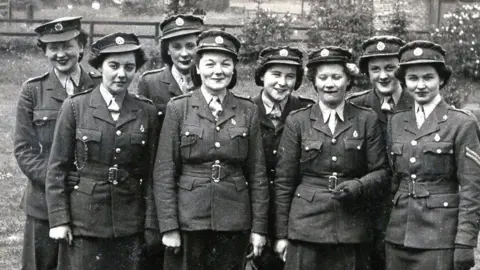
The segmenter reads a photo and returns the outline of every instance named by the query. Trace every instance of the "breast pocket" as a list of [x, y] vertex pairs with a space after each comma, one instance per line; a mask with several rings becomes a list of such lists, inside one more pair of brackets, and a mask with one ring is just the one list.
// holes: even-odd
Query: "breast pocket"
[[246, 158], [248, 153], [249, 147], [248, 138], [249, 140], [248, 128], [246, 127], [235, 127], [233, 128], [229, 128], [228, 132], [230, 137], [232, 148], [232, 155], [240, 159], [244, 159]]
[[200, 154], [201, 150], [201, 145], [200, 141], [202, 140], [203, 136], [203, 128], [198, 126], [190, 125], [184, 125], [181, 129], [180, 144], [181, 154], [182, 158], [187, 159], [191, 158]]
[[101, 140], [102, 135], [101, 131], [97, 130], [89, 129], [83, 129], [79, 128], [76, 132], [76, 151], [75, 149], [77, 166], [81, 167], [85, 165], [90, 160], [98, 160], [101, 156]]
[[300, 163], [306, 163], [313, 160], [322, 150], [322, 144], [324, 144], [320, 141], [308, 140], [302, 140], [302, 149], [301, 154]]
[[131, 134], [131, 140], [130, 138], [131, 146], [131, 152], [132, 156], [137, 156], [142, 154], [143, 153], [147, 143], [147, 140], [148, 138], [146, 133], [135, 132]]
[[53, 139], [54, 130], [59, 111], [58, 110], [44, 109], [33, 110], [33, 122], [35, 127], [37, 131], [38, 138], [44, 147], [48, 147], [51, 143]]
[[389, 157], [390, 164], [393, 168], [394, 172], [395, 170], [395, 168], [404, 168], [400, 162], [402, 161], [401, 157], [403, 153], [403, 144], [401, 143], [393, 143], [390, 150]]
[[345, 157], [346, 165], [345, 163], [346, 168], [353, 170], [356, 169], [366, 169], [366, 162], [367, 162], [365, 153], [364, 144], [364, 140], [362, 139], [346, 139], [344, 140], [345, 152]]
[[421, 168], [426, 170], [428, 174], [448, 174], [452, 173], [455, 167], [455, 163], [453, 147], [453, 142], [433, 142], [431, 143], [424, 143], [422, 150], [423, 154], [423, 158], [425, 166]]

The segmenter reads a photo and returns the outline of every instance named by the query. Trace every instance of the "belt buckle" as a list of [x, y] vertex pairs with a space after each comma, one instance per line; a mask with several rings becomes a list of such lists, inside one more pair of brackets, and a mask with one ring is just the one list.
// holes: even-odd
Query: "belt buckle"
[[328, 181], [328, 189], [331, 193], [336, 187], [338, 178], [336, 177], [338, 176], [329, 176]]
[[112, 185], [116, 185], [118, 183], [117, 179], [118, 173], [118, 169], [117, 165], [114, 166], [109, 168], [108, 175], [108, 182], [114, 184]]
[[220, 171], [221, 169], [221, 165], [219, 164], [213, 164], [212, 167], [212, 180], [217, 183], [220, 181], [220, 175], [221, 175]]

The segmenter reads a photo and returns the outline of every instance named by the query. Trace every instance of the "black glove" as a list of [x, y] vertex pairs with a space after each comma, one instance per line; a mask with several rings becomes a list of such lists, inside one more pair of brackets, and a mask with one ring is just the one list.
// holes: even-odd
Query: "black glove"
[[332, 198], [339, 201], [349, 201], [354, 200], [360, 197], [363, 191], [363, 185], [361, 181], [357, 179], [352, 180], [346, 181], [341, 183], [336, 186], [333, 192], [333, 196]]
[[146, 246], [146, 250], [149, 251], [159, 248], [162, 248], [162, 240], [160, 231], [154, 229], [147, 228], [144, 232], [144, 237]]
[[468, 270], [472, 268], [475, 264], [474, 252], [474, 248], [469, 246], [457, 245], [455, 246], [454, 255], [454, 270]]
[[74, 171], [70, 171], [68, 174], [67, 181], [67, 188], [69, 191], [73, 191], [75, 186], [78, 185], [79, 181], [79, 176], [78, 172]]

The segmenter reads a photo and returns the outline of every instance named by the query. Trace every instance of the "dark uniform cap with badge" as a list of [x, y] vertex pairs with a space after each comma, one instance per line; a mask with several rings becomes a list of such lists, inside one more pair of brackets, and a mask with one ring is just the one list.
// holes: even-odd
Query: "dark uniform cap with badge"
[[307, 67], [310, 67], [316, 64], [321, 63], [330, 63], [335, 62], [348, 63], [352, 63], [352, 53], [347, 50], [337, 46], [326, 46], [314, 51], [308, 55]]
[[264, 83], [262, 79], [267, 69], [267, 65], [273, 64], [290, 65], [294, 66], [298, 69], [301, 69], [299, 73], [297, 69], [297, 79], [294, 89], [298, 89], [303, 79], [303, 53], [298, 48], [286, 46], [282, 46], [278, 47], [268, 47], [262, 50], [259, 55], [258, 64], [255, 71], [255, 79], [256, 85], [260, 86], [264, 86]]
[[416, 64], [430, 64], [432, 63], [445, 64], [445, 50], [439, 45], [429, 41], [417, 40], [408, 43], [400, 49], [399, 53], [400, 59], [400, 66]]
[[96, 55], [108, 53], [118, 53], [134, 51], [140, 49], [141, 47], [138, 37], [132, 33], [124, 33], [118, 32], [116, 33], [110, 34], [101, 38], [93, 43], [91, 47], [91, 51]]
[[164, 40], [180, 36], [199, 33], [203, 31], [204, 22], [202, 18], [196, 16], [190, 15], [174, 15], [165, 19], [160, 25], [161, 31], [162, 31], [162, 35], [161, 39]]
[[368, 71], [368, 59], [375, 57], [398, 56], [399, 51], [402, 46], [405, 45], [405, 41], [397, 37], [393, 36], [374, 36], [364, 41], [361, 46], [364, 52], [362, 56], [359, 59], [359, 67], [361, 72], [366, 74]]
[[233, 55], [237, 57], [241, 46], [241, 42], [237, 38], [231, 34], [223, 31], [217, 30], [208, 30], [203, 32], [198, 36], [197, 41], [197, 54], [203, 51], [220, 51], [228, 53]]
[[48, 22], [37, 27], [33, 30], [39, 35], [39, 40], [44, 43], [59, 42], [67, 41], [72, 39], [80, 35], [81, 31], [81, 23], [80, 21], [82, 17], [63, 17], [52, 21]]

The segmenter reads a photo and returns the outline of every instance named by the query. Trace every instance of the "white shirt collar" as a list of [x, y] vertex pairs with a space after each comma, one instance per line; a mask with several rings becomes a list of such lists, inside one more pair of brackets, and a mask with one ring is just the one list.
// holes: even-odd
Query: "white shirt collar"
[[319, 100], [319, 106], [321, 110], [323, 117], [324, 123], [326, 123], [327, 122], [330, 115], [330, 113], [332, 110], [336, 111], [336, 112], [338, 116], [343, 123], [344, 119], [344, 113], [345, 101], [343, 101], [334, 109], [332, 109]]
[[[100, 84], [99, 88], [102, 96], [107, 105], [107, 108], [110, 103], [111, 99], [115, 98], [114, 97], [103, 85], [104, 84]], [[117, 95], [116, 96], [116, 101], [120, 108], [122, 107], [122, 105], [125, 95], [127, 91], [123, 91], [125, 92], [120, 93]]]
[[69, 78], [72, 78], [73, 81], [76, 86], [79, 86], [81, 75], [81, 68], [79, 64], [77, 64], [77, 68], [70, 74], [65, 74], [60, 72], [56, 69], [54, 67], [54, 72], [56, 76], [60, 82], [64, 89], [66, 87], [66, 83]]
[[[266, 94], [266, 90], [263, 90], [261, 95], [262, 101], [264, 105], [265, 109], [267, 115], [271, 113], [274, 108], [275, 102], [274, 102], [268, 98]], [[289, 97], [288, 97], [283, 100], [279, 102], [277, 102], [280, 106], [281, 111], [283, 112], [283, 110], [285, 107]]]
[[[201, 88], [201, 92], [205, 99], [207, 103], [208, 105], [212, 99], [214, 95], [210, 94], [205, 88], [202, 84]], [[225, 89], [219, 93], [215, 96], [218, 96], [220, 100], [220, 103], [223, 103], [223, 101], [226, 95], [226, 89]]]
[[[437, 96], [432, 99], [433, 100], [428, 103], [424, 104], [422, 104], [424, 110], [425, 116], [425, 118], [429, 118], [428, 117], [433, 111], [436, 107], [441, 101], [442, 99], [439, 93]], [[419, 111], [420, 105], [415, 100], [415, 112], [417, 113]]]
[[179, 86], [183, 85], [185, 83], [191, 83], [191, 78], [189, 74], [182, 74], [173, 64], [172, 71], [172, 75]]

